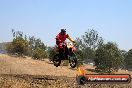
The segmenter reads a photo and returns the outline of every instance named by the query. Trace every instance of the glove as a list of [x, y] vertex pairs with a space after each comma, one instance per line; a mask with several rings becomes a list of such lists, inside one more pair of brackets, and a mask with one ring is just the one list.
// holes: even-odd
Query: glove
[[73, 43], [74, 45], [78, 45], [77, 44], [74, 40]]
[[74, 40], [73, 43], [76, 43]]

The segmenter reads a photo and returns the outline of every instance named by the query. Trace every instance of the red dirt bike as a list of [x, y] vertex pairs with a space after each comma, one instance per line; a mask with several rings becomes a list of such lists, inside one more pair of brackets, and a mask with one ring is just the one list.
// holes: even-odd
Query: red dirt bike
[[[75, 45], [72, 42], [67, 42], [67, 43], [64, 42], [62, 43], [63, 49], [64, 52], [62, 52], [61, 53], [59, 52], [53, 57], [53, 62], [55, 67], [55, 66], [57, 67], [60, 66], [61, 63], [61, 60], [69, 60], [70, 65], [72, 68], [75, 68], [77, 64], [77, 57], [76, 57], [76, 54], [74, 53], [76, 51]], [[56, 47], [58, 49], [58, 47]], [[59, 50], [58, 50], [59, 51]]]

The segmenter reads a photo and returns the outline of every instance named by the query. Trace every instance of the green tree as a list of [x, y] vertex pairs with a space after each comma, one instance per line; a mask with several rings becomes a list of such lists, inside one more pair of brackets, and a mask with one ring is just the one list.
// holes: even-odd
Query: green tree
[[8, 44], [6, 48], [8, 53], [13, 54], [20, 56], [21, 56], [25, 55], [28, 49], [28, 41], [23, 38], [23, 33], [20, 31], [14, 31], [14, 29], [12, 29], [13, 39], [13, 41], [9, 44]]
[[126, 69], [126, 64], [125, 60], [127, 53], [128, 52], [124, 50], [120, 50], [121, 53], [123, 57], [123, 62], [121, 66], [120, 67], [120, 68], [125, 69]]
[[93, 50], [97, 49], [99, 46], [103, 44], [103, 40], [101, 36], [100, 38], [98, 32], [92, 29], [91, 29], [86, 32], [85, 33], [82, 37], [83, 37], [83, 45], [84, 43], [85, 47], [88, 47]]
[[12, 40], [14, 41], [12, 43], [13, 47], [13, 52], [16, 53], [21, 56], [26, 54], [26, 52], [28, 48], [28, 41], [25, 41], [22, 37], [18, 37]]
[[77, 51], [78, 49], [77, 54], [79, 57], [79, 58], [84, 60], [87, 59], [94, 59], [95, 57], [95, 50], [100, 46], [103, 44], [103, 39], [101, 36], [100, 38], [98, 32], [92, 29], [90, 29], [86, 32], [85, 32], [84, 36], [83, 34], [81, 38], [77, 38], [76, 40], [77, 44]]
[[94, 60], [95, 61], [96, 69], [97, 69], [103, 72], [107, 72], [110, 73], [114, 71], [119, 69], [120, 65], [122, 65], [123, 61], [123, 57], [120, 51], [117, 46], [117, 44], [110, 42], [106, 43], [108, 44], [104, 44], [97, 49], [96, 52], [96, 56]]
[[36, 59], [45, 58], [47, 57], [46, 48], [47, 48], [45, 44], [44, 46], [44, 44], [41, 40], [34, 37], [35, 36], [29, 37], [29, 40], [26, 35], [23, 35], [23, 32], [19, 31], [14, 31], [14, 29], [12, 29], [13, 39], [13, 41], [9, 44], [8, 44], [6, 48], [7, 48], [8, 53], [12, 54], [16, 54], [20, 56], [24, 55], [25, 56], [29, 56]]
[[29, 52], [32, 57], [32, 58], [37, 59], [42, 59], [47, 57], [47, 52], [46, 51], [47, 47], [46, 46], [41, 40], [36, 38], [33, 36], [29, 38]]
[[132, 49], [130, 49], [127, 53], [125, 57], [125, 61], [124, 59], [125, 62], [125, 65], [126, 69], [132, 69]]

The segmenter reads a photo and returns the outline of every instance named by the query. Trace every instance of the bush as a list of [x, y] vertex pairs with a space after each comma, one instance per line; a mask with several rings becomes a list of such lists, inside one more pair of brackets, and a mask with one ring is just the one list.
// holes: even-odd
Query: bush
[[36, 48], [33, 53], [33, 54], [32, 58], [35, 59], [43, 59], [47, 57], [47, 53], [42, 49], [40, 48]]
[[14, 54], [15, 55], [22, 56], [26, 54], [28, 47], [28, 42], [23, 39], [24, 38], [18, 37], [16, 38], [14, 38], [13, 41], [14, 42], [12, 42], [6, 46], [6, 49], [9, 54]]
[[37, 39], [33, 36], [34, 37], [29, 37], [29, 38], [28, 40], [26, 34], [24, 39], [23, 34], [23, 32], [17, 31], [12, 30], [13, 36], [13, 41], [9, 44], [6, 46], [6, 49], [9, 54], [20, 56], [30, 56], [34, 58], [35, 59], [45, 58], [47, 57], [46, 48], [46, 47], [43, 42], [39, 39]]

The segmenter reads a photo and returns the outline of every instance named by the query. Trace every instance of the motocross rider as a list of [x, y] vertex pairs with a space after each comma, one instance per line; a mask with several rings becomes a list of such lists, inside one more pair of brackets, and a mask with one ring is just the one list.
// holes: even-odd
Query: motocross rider
[[[61, 29], [61, 31], [56, 37], [56, 44], [58, 45], [59, 53], [60, 53], [62, 58], [64, 57], [64, 50], [62, 45], [63, 41], [64, 43], [66, 39], [68, 39], [72, 42], [75, 43], [75, 40], [71, 38], [67, 33], [66, 35], [66, 29]], [[66, 50], [65, 53], [66, 54], [69, 52]]]

